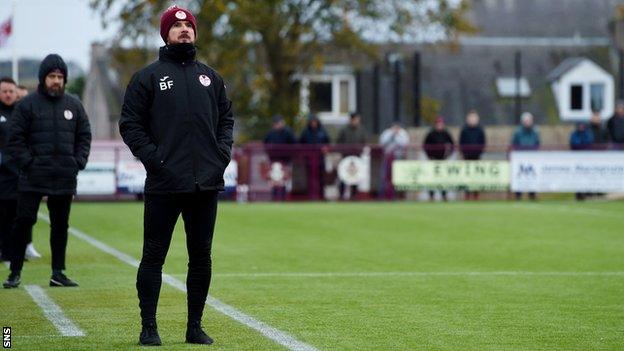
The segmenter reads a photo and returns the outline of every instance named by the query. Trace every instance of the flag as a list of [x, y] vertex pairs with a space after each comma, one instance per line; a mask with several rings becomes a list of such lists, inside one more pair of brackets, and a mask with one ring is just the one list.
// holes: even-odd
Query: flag
[[8, 40], [12, 32], [12, 17], [9, 17], [8, 19], [0, 24], [0, 47], [4, 46]]

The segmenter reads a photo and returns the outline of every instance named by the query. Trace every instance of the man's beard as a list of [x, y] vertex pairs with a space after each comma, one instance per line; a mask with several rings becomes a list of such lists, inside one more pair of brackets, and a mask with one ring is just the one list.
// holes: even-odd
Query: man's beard
[[46, 91], [50, 97], [58, 97], [64, 94], [64, 86], [56, 85], [53, 86], [49, 87], [46, 87]]

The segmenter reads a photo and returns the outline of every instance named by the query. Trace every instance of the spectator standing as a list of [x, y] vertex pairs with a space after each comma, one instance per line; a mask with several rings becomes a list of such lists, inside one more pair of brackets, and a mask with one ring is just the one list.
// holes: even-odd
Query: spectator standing
[[[452, 137], [446, 128], [445, 122], [443, 117], [440, 116], [436, 118], [434, 126], [426, 136], [423, 147], [429, 160], [445, 160], [451, 155], [454, 149], [454, 142]], [[446, 190], [441, 190], [441, 196], [443, 201], [447, 201], [447, 195]], [[429, 193], [431, 202], [432, 200], [433, 202], [435, 193], [434, 190], [430, 190]]]
[[[369, 136], [367, 131], [361, 122], [361, 116], [357, 111], [350, 114], [349, 123], [340, 130], [337, 139], [337, 144], [363, 145], [367, 143]], [[345, 191], [347, 186], [343, 182], [339, 180], [339, 193], [340, 199], [345, 199], [347, 195]], [[357, 185], [352, 185], [350, 188], [350, 199], [355, 199], [358, 191]], [[349, 150], [342, 153], [343, 157], [354, 155], [358, 155], [360, 151]]]
[[602, 119], [599, 111], [593, 111], [590, 120], [589, 129], [592, 133], [593, 139], [593, 144], [592, 149], [597, 150], [603, 150], [607, 149], [610, 138], [608, 130], [603, 126]]
[[[535, 150], [539, 149], [541, 143], [538, 129], [534, 124], [534, 118], [532, 114], [528, 112], [524, 112], [521, 116], [521, 124], [515, 131], [512, 138], [512, 148], [515, 150]], [[536, 200], [536, 196], [535, 192], [528, 192], [529, 199]], [[522, 197], [522, 192], [516, 192], [515, 195], [516, 200], [520, 200]]]
[[308, 119], [308, 122], [305, 129], [302, 132], [298, 141], [303, 144], [315, 145], [320, 144], [329, 144], [330, 140], [329, 136], [327, 132], [320, 121], [315, 115], [311, 114]]
[[624, 101], [621, 100], [616, 103], [616, 110], [613, 116], [608, 120], [607, 127], [610, 137], [611, 141], [616, 149], [624, 149]]
[[301, 133], [299, 140], [300, 144], [315, 145], [319, 145], [321, 149], [317, 149], [311, 152], [319, 151], [318, 159], [318, 167], [312, 167], [313, 161], [308, 157], [307, 162], [307, 177], [316, 177], [319, 185], [319, 192], [316, 194], [317, 198], [322, 199], [324, 194], [325, 160], [324, 156], [328, 150], [327, 144], [331, 143], [329, 136], [318, 117], [311, 113], [308, 117], [308, 122], [305, 129]]
[[591, 148], [594, 143], [594, 138], [593, 134], [591, 130], [586, 123], [576, 123], [576, 129], [571, 133], [569, 142], [571, 150], [586, 150]]
[[[486, 144], [486, 138], [485, 133], [480, 124], [480, 118], [476, 110], [471, 110], [466, 117], [466, 123], [460, 133], [460, 138], [459, 143], [461, 152], [464, 160], [480, 160]], [[466, 199], [471, 200], [472, 199], [477, 200], [479, 196], [479, 192], [475, 191], [466, 191]]]
[[381, 177], [380, 194], [382, 198], [393, 199], [395, 195], [394, 188], [392, 184], [392, 164], [394, 160], [405, 158], [406, 150], [410, 140], [408, 132], [405, 130], [400, 122], [394, 121], [391, 126], [382, 132], [379, 139], [379, 143], [383, 147], [384, 153], [381, 172]]
[[[274, 175], [270, 177], [272, 184], [272, 199], [282, 201], [286, 199], [286, 182], [285, 178], [291, 166], [291, 157], [292, 151], [281, 145], [289, 145], [297, 143], [294, 133], [287, 125], [282, 115], [275, 115], [272, 119], [272, 125], [271, 129], [267, 134], [264, 139], [265, 148], [270, 161], [271, 172], [269, 173]], [[275, 176], [280, 175], [280, 177]]]
[[294, 134], [290, 128], [286, 124], [283, 116], [279, 115], [275, 115], [272, 119], [272, 125], [271, 129], [267, 134], [264, 139], [264, 144], [292, 144], [296, 143], [296, 140]]
[[[576, 124], [575, 130], [571, 133], [569, 142], [571, 150], [587, 150], [591, 148], [594, 142], [594, 138], [593, 134], [591, 130], [586, 123], [581, 122]], [[577, 200], [581, 201], [591, 194], [587, 193], [576, 193], [575, 196]]]

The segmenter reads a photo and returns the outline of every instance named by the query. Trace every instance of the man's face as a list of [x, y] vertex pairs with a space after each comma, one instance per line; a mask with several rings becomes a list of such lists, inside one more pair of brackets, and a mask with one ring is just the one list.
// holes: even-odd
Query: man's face
[[479, 123], [479, 115], [475, 113], [469, 113], [466, 118], [466, 121], [467, 125], [473, 127], [478, 125]]
[[59, 96], [63, 94], [64, 88], [64, 75], [58, 71], [52, 71], [46, 76], [45, 81], [45, 86], [46, 90], [50, 96]]
[[624, 117], [624, 104], [617, 104], [616, 109], [616, 114], [621, 117]]
[[20, 100], [28, 94], [28, 90], [24, 88], [19, 88], [18, 86], [17, 91], [17, 100]]
[[170, 29], [168, 35], [167, 44], [191, 43], [191, 44], [195, 43], [195, 32], [190, 21], [176, 21]]
[[2, 82], [1, 84], [0, 82], [0, 101], [5, 105], [10, 106], [12, 105], [16, 102], [17, 98], [16, 85], [11, 83], [6, 82]]
[[438, 131], [443, 131], [445, 129], [445, 125], [444, 121], [436, 121], [435, 125], [435, 129]]
[[531, 116], [527, 116], [522, 119], [522, 125], [526, 128], [531, 128], [533, 125], [533, 118]]
[[600, 113], [593, 113], [591, 117], [590, 122], [593, 124], [601, 124], [601, 118]]
[[358, 115], [351, 118], [350, 123], [351, 125], [355, 127], [359, 126], [361, 121], [361, 117]]

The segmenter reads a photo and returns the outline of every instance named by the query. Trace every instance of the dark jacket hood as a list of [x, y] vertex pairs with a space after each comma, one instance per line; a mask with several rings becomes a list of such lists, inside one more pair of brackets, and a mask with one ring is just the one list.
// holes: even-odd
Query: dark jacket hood
[[57, 54], [50, 54], [44, 58], [40, 65], [39, 70], [38, 76], [39, 80], [39, 87], [41, 88], [45, 86], [45, 78], [52, 70], [59, 69], [63, 73], [64, 77], [64, 84], [68, 83], [67, 82], [68, 76], [68, 71], [67, 66], [62, 57]]

